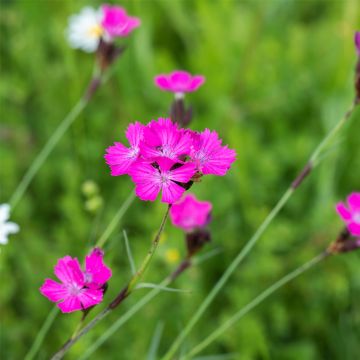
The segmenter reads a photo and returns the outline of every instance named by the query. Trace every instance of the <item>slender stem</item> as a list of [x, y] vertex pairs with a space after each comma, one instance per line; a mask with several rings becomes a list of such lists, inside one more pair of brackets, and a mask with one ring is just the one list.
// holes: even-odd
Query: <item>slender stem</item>
[[167, 352], [161, 359], [164, 360], [171, 360], [175, 355], [179, 347], [201, 317], [210, 304], [226, 283], [229, 278], [243, 260], [251, 251], [259, 239], [277, 215], [287, 202], [297, 188], [302, 184], [304, 179], [310, 174], [312, 170], [318, 163], [318, 159], [321, 153], [350, 117], [354, 109], [354, 105], [352, 105], [345, 115], [325, 137], [316, 148], [300, 173], [283, 195], [275, 206], [241, 251], [238, 254], [223, 274], [199, 307], [188, 323], [177, 337]]
[[174, 280], [184, 272], [187, 268], [191, 267], [194, 262], [188, 259], [184, 259], [179, 265], [175, 271], [161, 282], [158, 287], [151, 290], [123, 315], [119, 318], [99, 337], [92, 344], [84, 353], [78, 360], [85, 360], [95, 351], [110, 337], [123, 325], [131, 318], [140, 310], [162, 291], [161, 288], [169, 286]]
[[130, 194], [119, 209], [97, 242], [95, 246], [95, 247], [99, 247], [102, 248], [112, 233], [119, 222], [120, 220], [126, 212], [134, 200], [135, 198], [135, 194], [136, 193], [132, 192]]
[[30, 349], [27, 354], [26, 354], [24, 359], [27, 360], [32, 360], [35, 356], [40, 348], [41, 344], [42, 344], [44, 339], [52, 324], [56, 317], [59, 313], [59, 309], [55, 306], [54, 306], [51, 311], [50, 311], [39, 332], [38, 333], [36, 338]]
[[[45, 337], [55, 319], [57, 314], [59, 313], [59, 309], [55, 306], [49, 313], [36, 337], [34, 342], [24, 360], [32, 360], [37, 353], [44, 340]], [[106, 242], [114, 230], [116, 226], [124, 215], [135, 198], [134, 194], [131, 193], [116, 213], [96, 244], [96, 246], [104, 246]], [[77, 327], [75, 336], [79, 330]], [[81, 320], [80, 326], [82, 322]]]
[[169, 205], [165, 213], [158, 231], [155, 237], [152, 242], [151, 246], [140, 267], [138, 271], [134, 274], [125, 288], [121, 290], [114, 300], [102, 311], [91, 321], [81, 330], [78, 332], [76, 336], [69, 339], [61, 348], [50, 360], [57, 360], [61, 359], [70, 348], [83, 336], [87, 333], [100, 321], [104, 318], [122, 302], [123, 300], [129, 296], [137, 282], [141, 279], [145, 271], [149, 265], [159, 243], [160, 237], [164, 229], [165, 224], [168, 217], [169, 212], [171, 205]]
[[244, 307], [232, 316], [224, 323], [214, 331], [195, 347], [191, 351], [184, 355], [185, 356], [180, 358], [184, 360], [190, 359], [194, 356], [200, 352], [210, 344], [238, 321], [249, 312], [263, 301], [277, 290], [306, 271], [308, 270], [331, 254], [327, 252], [324, 252], [314, 258], [283, 277], [261, 293], [250, 302]]

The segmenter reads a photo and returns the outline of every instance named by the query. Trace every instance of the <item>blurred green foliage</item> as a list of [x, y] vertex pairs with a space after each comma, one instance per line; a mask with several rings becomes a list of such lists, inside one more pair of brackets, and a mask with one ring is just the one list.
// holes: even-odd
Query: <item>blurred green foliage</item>
[[[82, 258], [89, 246], [95, 242], [134, 186], [127, 177], [111, 177], [103, 159], [104, 149], [114, 141], [124, 140], [124, 131], [128, 123], [137, 120], [144, 122], [166, 114], [172, 97], [153, 87], [153, 75], [179, 68], [206, 75], [208, 81], [199, 91], [186, 97], [196, 109], [192, 129], [214, 128], [239, 155], [227, 177], [207, 177], [192, 189], [199, 198], [213, 202], [212, 247], [221, 247], [221, 254], [184, 274], [174, 286], [191, 290], [191, 294], [165, 293], [155, 299], [93, 355], [93, 359], [145, 359], [157, 324], [164, 323], [159, 352], [164, 353], [235, 255], [241, 249], [303, 165], [317, 143], [342, 115], [353, 99], [353, 70], [356, 59], [352, 35], [360, 23], [359, 2], [355, 0], [191, 1], [156, 1], [134, 0], [120, 3], [132, 14], [142, 18], [142, 26], [126, 40], [128, 48], [117, 64], [113, 77], [98, 93], [61, 141], [34, 180], [11, 218], [21, 225], [21, 233], [11, 237], [9, 245], [1, 249], [1, 353], [3, 359], [22, 359], [53, 305], [37, 291], [45, 277], [52, 277], [53, 267], [58, 258], [68, 254]], [[1, 128], [1, 202], [6, 202], [36, 155], [64, 116], [79, 98], [91, 76], [94, 56], [70, 49], [64, 36], [68, 17], [86, 5], [99, 6], [100, 1], [37, 0], [2, 1], [0, 12], [1, 43]], [[206, 354], [233, 353], [235, 359], [309, 360], [314, 359], [357, 359], [360, 352], [360, 307], [359, 252], [331, 258], [281, 290], [241, 321], [206, 350]], [[360, 189], [359, 115], [357, 111], [341, 136], [335, 148], [303, 185], [220, 294], [184, 345], [190, 349], [220, 323], [281, 276], [323, 250], [343, 226], [334, 211], [334, 204], [352, 191]], [[145, 254], [166, 206], [159, 202], [147, 203], [136, 200], [107, 245], [106, 261], [113, 267], [113, 274], [105, 304], [131, 276], [121, 233], [126, 229], [138, 265]], [[146, 281], [158, 282], [175, 267], [176, 250], [184, 253], [182, 232], [168, 224], [159, 250], [146, 277]], [[72, 334], [80, 315], [74, 314], [58, 316], [38, 355], [39, 360], [48, 358]], [[67, 358], [75, 359], [121, 314], [149, 290], [137, 292], [72, 349]]]

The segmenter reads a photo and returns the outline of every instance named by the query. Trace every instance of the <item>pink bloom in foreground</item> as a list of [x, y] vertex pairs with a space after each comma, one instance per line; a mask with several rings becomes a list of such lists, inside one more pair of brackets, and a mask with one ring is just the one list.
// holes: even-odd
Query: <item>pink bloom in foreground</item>
[[144, 130], [144, 140], [141, 146], [141, 153], [143, 157], [150, 160], [161, 157], [166, 157], [175, 161], [178, 161], [181, 157], [189, 154], [192, 141], [191, 137], [183, 129], [179, 129], [177, 125], [167, 118], [160, 118], [156, 121], [154, 120], [149, 123]]
[[111, 176], [117, 176], [122, 175], [127, 173], [132, 164], [138, 159], [139, 153], [139, 149], [140, 143], [143, 137], [143, 132], [144, 126], [138, 122], [133, 123], [135, 124], [130, 124], [127, 129], [126, 134], [126, 138], [129, 140], [130, 148], [125, 147], [123, 144], [116, 142], [111, 146], [106, 149], [107, 154], [105, 156], [106, 162], [109, 166], [111, 170]]
[[141, 160], [133, 165], [129, 173], [136, 186], [135, 191], [137, 196], [142, 200], [154, 201], [161, 190], [162, 192], [162, 202], [167, 203], [172, 203], [178, 200], [186, 189], [177, 183], [188, 183], [195, 173], [195, 165], [191, 163], [186, 163], [174, 169], [171, 168], [176, 164], [169, 159], [163, 158], [157, 160], [157, 165], [156, 167], [149, 163]]
[[355, 34], [354, 39], [356, 50], [359, 57], [360, 55], [360, 31], [356, 31]]
[[236, 154], [234, 150], [230, 149], [226, 146], [222, 146], [222, 142], [217, 133], [206, 128], [202, 133], [193, 133], [193, 144], [191, 154], [191, 160], [197, 165], [197, 169], [203, 174], [212, 174], [221, 176], [225, 175], [236, 158]]
[[186, 92], [192, 92], [197, 90], [205, 81], [205, 77], [201, 75], [195, 75], [193, 76], [189, 73], [185, 71], [177, 70], [167, 75], [162, 73], [154, 78], [155, 83], [161, 90], [168, 91], [182, 95]]
[[102, 287], [111, 276], [111, 270], [104, 265], [102, 259], [104, 254], [98, 249], [94, 249], [92, 253], [86, 257], [86, 272], [83, 272], [77, 259], [69, 256], [59, 259], [54, 269], [55, 274], [61, 283], [55, 281], [51, 279], [46, 279], [44, 283], [40, 288], [40, 292], [52, 302], [56, 302], [61, 311], [65, 313], [86, 309], [95, 305], [101, 302], [103, 298], [103, 291]]
[[348, 207], [343, 203], [341, 202], [337, 204], [336, 209], [343, 221], [347, 224], [347, 228], [350, 233], [355, 236], [360, 236], [360, 192], [356, 192], [348, 195], [347, 201]]
[[111, 39], [115, 37], [124, 37], [128, 35], [136, 28], [140, 26], [141, 22], [139, 18], [129, 16], [124, 9], [118, 6], [102, 5], [103, 17], [101, 24], [106, 33]]
[[173, 224], [174, 225], [181, 228], [187, 232], [191, 232], [197, 228], [201, 228], [207, 225], [210, 220], [210, 215], [212, 208], [212, 203], [205, 201], [198, 201], [194, 194], [188, 194], [178, 202], [172, 205], [170, 212], [170, 217]]

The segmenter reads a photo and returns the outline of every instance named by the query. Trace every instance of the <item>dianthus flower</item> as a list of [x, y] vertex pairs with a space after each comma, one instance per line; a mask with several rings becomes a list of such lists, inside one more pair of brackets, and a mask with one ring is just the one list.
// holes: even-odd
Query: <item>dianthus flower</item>
[[95, 305], [101, 302], [103, 298], [104, 286], [111, 276], [111, 271], [103, 262], [103, 253], [100, 249], [96, 248], [85, 259], [85, 271], [82, 270], [77, 259], [69, 256], [59, 259], [54, 269], [54, 273], [61, 282], [61, 284], [51, 279], [46, 279], [44, 283], [40, 288], [40, 292], [52, 302], [56, 302], [61, 311], [65, 313], [86, 309]]
[[200, 133], [193, 133], [193, 146], [190, 155], [191, 159], [197, 166], [198, 171], [205, 175], [210, 174], [222, 176], [226, 174], [232, 164], [235, 160], [236, 154], [234, 150], [230, 149], [226, 146], [222, 146], [222, 142], [219, 138], [217, 132], [206, 129]]
[[133, 123], [135, 124], [130, 124], [127, 129], [126, 134], [126, 138], [129, 140], [130, 148], [125, 147], [124, 145], [118, 142], [115, 142], [114, 145], [106, 149], [107, 154], [105, 156], [106, 162], [110, 167], [112, 176], [117, 176], [127, 174], [130, 167], [134, 162], [138, 159], [140, 150], [140, 143], [143, 138], [143, 134], [144, 126], [138, 122]]
[[6, 204], [1, 204], [0, 207], [0, 244], [4, 245], [8, 243], [8, 238], [9, 234], [14, 234], [18, 232], [19, 231], [19, 227], [16, 223], [8, 221], [8, 220], [10, 216], [10, 205]]
[[360, 31], [356, 31], [355, 34], [354, 38], [355, 46], [358, 56], [360, 56]]
[[356, 192], [349, 195], [347, 199], [348, 207], [343, 203], [341, 202], [337, 204], [336, 209], [338, 213], [347, 226], [348, 231], [354, 236], [360, 236], [360, 192]]
[[181, 70], [177, 70], [167, 75], [162, 73], [154, 78], [155, 83], [161, 90], [175, 93], [176, 97], [180, 98], [184, 96], [184, 93], [196, 91], [205, 81], [205, 77], [201, 75], [193, 75], [193, 77], [190, 73]]
[[107, 36], [111, 39], [115, 37], [124, 37], [128, 35], [136, 28], [140, 26], [141, 22], [139, 18], [129, 16], [124, 9], [118, 6], [104, 5], [102, 7], [103, 14], [103, 18], [101, 24], [106, 32]]
[[170, 210], [170, 218], [173, 224], [187, 232], [191, 232], [196, 229], [205, 227], [209, 222], [211, 217], [210, 216], [212, 208], [212, 204], [207, 201], [201, 201], [197, 200], [196, 196], [192, 194], [188, 194], [177, 202], [173, 204]]

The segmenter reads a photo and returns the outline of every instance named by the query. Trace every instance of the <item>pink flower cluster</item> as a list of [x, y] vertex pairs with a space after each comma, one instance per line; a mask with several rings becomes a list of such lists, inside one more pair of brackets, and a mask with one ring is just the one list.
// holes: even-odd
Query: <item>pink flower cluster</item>
[[347, 199], [348, 207], [346, 207], [344, 203], [341, 202], [337, 204], [336, 209], [338, 213], [347, 226], [348, 231], [354, 236], [360, 236], [360, 192], [356, 192], [350, 194]]
[[201, 75], [196, 75], [192, 76], [192, 75], [185, 71], [177, 70], [167, 75], [162, 73], [154, 78], [155, 83], [161, 90], [175, 93], [178, 97], [182, 97], [186, 92], [192, 92], [197, 90], [205, 81], [205, 77]]
[[101, 7], [103, 14], [101, 25], [106, 32], [106, 35], [111, 39], [117, 37], [124, 37], [128, 35], [136, 28], [140, 26], [141, 22], [139, 18], [128, 16], [124, 8], [117, 6], [113, 6], [105, 4]]
[[206, 129], [201, 133], [180, 128], [168, 118], [160, 118], [157, 120], [153, 120], [145, 126], [137, 122], [130, 124], [126, 132], [126, 137], [129, 141], [130, 147], [117, 142], [106, 150], [105, 159], [111, 170], [111, 175], [116, 176], [128, 174], [135, 184], [136, 195], [142, 200], [154, 201], [161, 190], [163, 203], [173, 203], [180, 199], [188, 184], [196, 174], [198, 176], [210, 174], [222, 176], [226, 174], [235, 158], [235, 151], [223, 145], [216, 132]]
[[58, 260], [57, 264], [54, 269], [54, 273], [61, 282], [61, 284], [51, 279], [46, 279], [44, 283], [40, 288], [40, 292], [52, 302], [56, 302], [61, 311], [65, 313], [86, 309], [99, 303], [103, 300], [104, 285], [110, 278], [112, 274], [110, 269], [103, 262], [103, 253], [100, 249], [96, 248], [85, 258], [85, 271], [82, 271], [78, 259], [67, 256]]
[[181, 228], [186, 232], [191, 232], [196, 229], [205, 227], [209, 223], [211, 216], [212, 204], [207, 201], [201, 201], [197, 200], [196, 196], [192, 194], [188, 194], [176, 203], [171, 206], [170, 213], [170, 218], [174, 226]]

